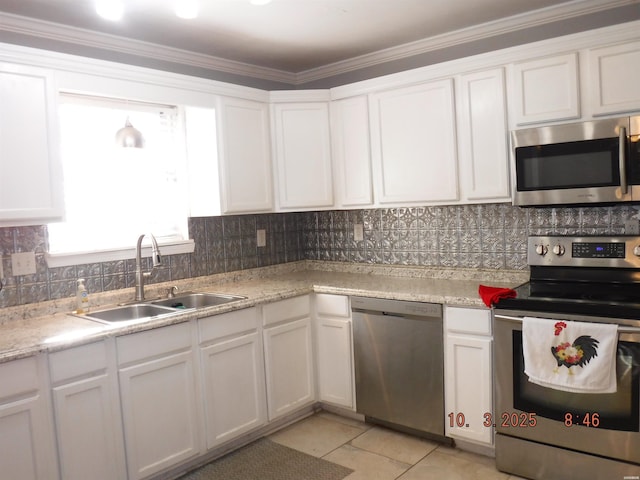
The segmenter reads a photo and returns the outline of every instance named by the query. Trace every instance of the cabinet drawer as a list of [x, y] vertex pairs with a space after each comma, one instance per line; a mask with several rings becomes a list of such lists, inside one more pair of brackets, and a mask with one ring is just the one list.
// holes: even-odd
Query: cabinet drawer
[[447, 331], [453, 331], [481, 335], [491, 335], [491, 317], [490, 310], [477, 308], [449, 307], [445, 307], [445, 327]]
[[316, 310], [319, 315], [344, 317], [348, 318], [350, 315], [349, 297], [340, 295], [326, 294], [316, 294], [315, 298], [316, 306]]
[[39, 379], [37, 357], [29, 357], [0, 364], [0, 400], [7, 397], [17, 396], [37, 391]]
[[144, 359], [168, 354], [176, 351], [185, 350], [191, 347], [192, 342], [190, 325], [189, 322], [119, 337], [117, 339], [118, 364], [120, 365], [140, 361]]
[[203, 318], [198, 321], [199, 339], [200, 343], [207, 343], [215, 340], [234, 335], [257, 330], [258, 324], [258, 317], [256, 308], [250, 308], [214, 316]]
[[57, 383], [91, 373], [103, 371], [107, 369], [107, 354], [105, 342], [99, 342], [80, 346], [51, 354], [49, 360], [52, 383]]
[[309, 301], [309, 295], [303, 295], [305, 296], [296, 297], [280, 301], [263, 306], [263, 326], [272, 325], [277, 323], [289, 321], [301, 318], [308, 317], [310, 312]]

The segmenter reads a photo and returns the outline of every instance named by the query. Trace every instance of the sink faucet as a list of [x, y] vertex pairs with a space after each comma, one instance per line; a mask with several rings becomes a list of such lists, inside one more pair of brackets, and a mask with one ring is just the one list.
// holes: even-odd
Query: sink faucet
[[144, 301], [144, 279], [150, 276], [155, 268], [162, 264], [159, 248], [155, 237], [151, 234], [149, 234], [152, 244], [152, 256], [153, 266], [150, 272], [142, 272], [142, 254], [141, 256], [142, 241], [146, 234], [141, 234], [137, 241], [136, 256], [135, 287], [135, 301]]

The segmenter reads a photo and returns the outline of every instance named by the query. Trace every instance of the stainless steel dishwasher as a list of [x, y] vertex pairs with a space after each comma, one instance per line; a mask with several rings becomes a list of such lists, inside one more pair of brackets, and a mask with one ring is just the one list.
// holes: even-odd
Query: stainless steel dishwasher
[[415, 433], [444, 438], [443, 333], [442, 306], [439, 304], [357, 297], [352, 297], [356, 395], [357, 412], [363, 414], [368, 421]]

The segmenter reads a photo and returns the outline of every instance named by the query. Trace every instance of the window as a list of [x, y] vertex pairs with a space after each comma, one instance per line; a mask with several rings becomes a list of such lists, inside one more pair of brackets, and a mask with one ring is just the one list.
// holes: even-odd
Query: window
[[[160, 243], [176, 243], [186, 239], [188, 210], [185, 183], [185, 148], [178, 107], [147, 104], [111, 99], [63, 94], [60, 103], [60, 132], [65, 194], [66, 222], [49, 225], [50, 258], [83, 252], [110, 251], [133, 248], [140, 234], [153, 233]], [[144, 148], [126, 148], [115, 146], [115, 134], [128, 120], [142, 133], [145, 141]], [[100, 261], [100, 257], [89, 261]]]

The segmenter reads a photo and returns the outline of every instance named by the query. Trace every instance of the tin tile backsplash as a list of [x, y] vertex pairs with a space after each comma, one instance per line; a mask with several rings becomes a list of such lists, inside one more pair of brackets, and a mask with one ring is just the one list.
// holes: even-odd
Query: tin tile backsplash
[[[609, 235], [624, 234], [624, 221], [640, 219], [640, 207], [626, 205], [602, 207], [560, 208], [535, 208], [525, 209], [505, 204], [396, 208], [190, 218], [188, 235], [196, 241], [193, 254], [165, 256], [165, 265], [155, 272], [150, 282], [161, 282], [290, 262], [305, 259], [377, 264], [502, 269], [527, 269], [525, 248], [528, 235], [560, 234]], [[3, 288], [0, 292], [0, 307], [57, 299], [74, 295], [76, 278], [85, 277], [90, 291], [106, 291], [134, 286], [135, 260], [128, 260], [48, 269], [43, 257], [47, 247], [47, 226], [0, 228], [0, 254], [4, 271]], [[11, 253], [35, 251], [37, 268], [36, 275], [15, 277], [11, 275]], [[266, 247], [257, 247], [256, 238], [259, 228], [266, 231]], [[363, 239], [355, 240], [354, 230], [356, 225], [362, 225]]]

